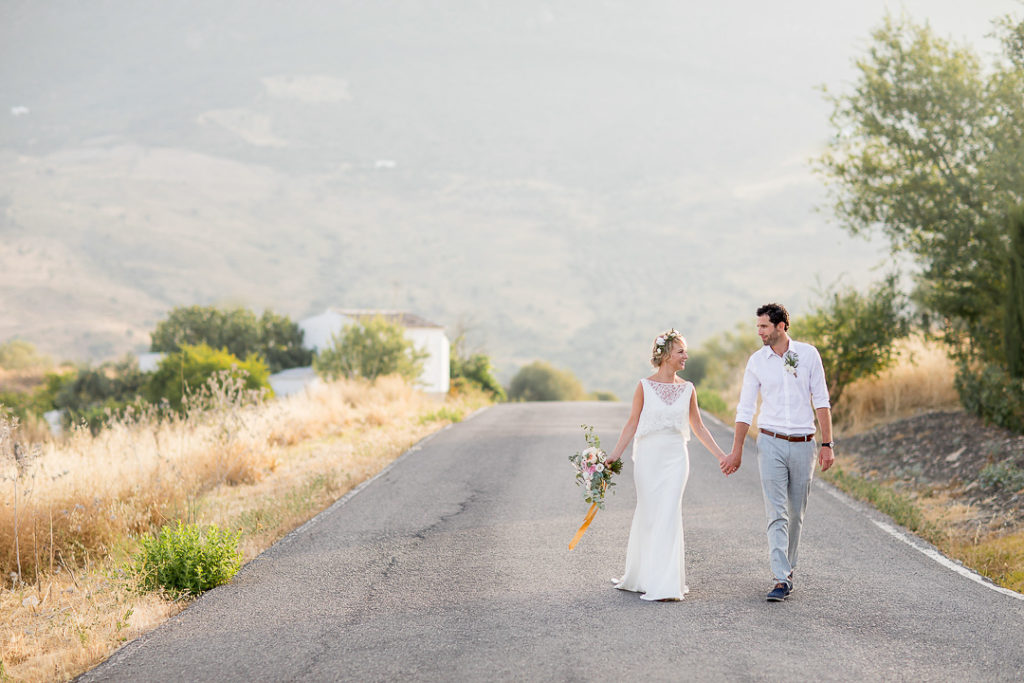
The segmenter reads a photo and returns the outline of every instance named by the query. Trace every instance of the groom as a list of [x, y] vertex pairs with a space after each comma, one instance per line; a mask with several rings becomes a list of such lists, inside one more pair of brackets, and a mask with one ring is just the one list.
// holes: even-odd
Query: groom
[[750, 357], [746, 366], [736, 417], [733, 450], [720, 466], [724, 474], [732, 474], [740, 467], [745, 439], [753, 419], [758, 392], [762, 400], [758, 423], [758, 461], [768, 525], [767, 530], [771, 568], [775, 584], [767, 596], [767, 601], [778, 602], [784, 600], [793, 589], [793, 570], [796, 565], [800, 532], [815, 465], [815, 414], [824, 440], [817, 455], [823, 472], [834, 463], [830, 402], [820, 355], [814, 346], [791, 339], [788, 335], [789, 314], [782, 305], [771, 303], [757, 308], [757, 329], [764, 346]]

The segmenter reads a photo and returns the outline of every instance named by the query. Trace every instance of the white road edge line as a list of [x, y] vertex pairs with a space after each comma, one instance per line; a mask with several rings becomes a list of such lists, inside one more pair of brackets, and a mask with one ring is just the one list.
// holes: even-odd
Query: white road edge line
[[[895, 526], [869, 517], [870, 521], [879, 528], [928, 557], [939, 564], [985, 587], [1018, 600], [1024, 600], [1024, 595], [997, 585], [975, 572], [951, 560], [932, 548], [924, 546]], [[838, 500], [852, 509], [860, 511], [845, 495], [830, 485], [824, 483], [821, 488]]]

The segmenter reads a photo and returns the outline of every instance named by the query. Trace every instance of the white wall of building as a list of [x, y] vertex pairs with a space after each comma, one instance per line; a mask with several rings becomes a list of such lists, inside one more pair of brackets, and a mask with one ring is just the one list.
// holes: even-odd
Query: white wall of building
[[424, 391], [435, 393], [448, 393], [450, 385], [450, 343], [442, 328], [406, 328], [406, 335], [417, 349], [428, 354], [427, 358], [423, 360], [423, 370], [419, 379], [419, 383]]

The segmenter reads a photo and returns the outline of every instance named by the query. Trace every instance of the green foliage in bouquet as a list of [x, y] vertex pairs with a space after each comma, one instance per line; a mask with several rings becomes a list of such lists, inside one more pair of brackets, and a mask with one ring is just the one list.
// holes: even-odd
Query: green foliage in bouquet
[[604, 506], [604, 494], [615, 485], [612, 479], [613, 475], [621, 473], [622, 467], [622, 462], [621, 458], [610, 463], [606, 462], [607, 454], [600, 448], [600, 439], [593, 432], [593, 426], [583, 424], [584, 434], [588, 447], [568, 457], [576, 470], [576, 484], [585, 488], [584, 497], [585, 502], [597, 505], [602, 510]]
[[214, 526], [203, 529], [194, 524], [185, 525], [179, 520], [176, 526], [165, 526], [156, 534], [143, 537], [140, 542], [141, 549], [129, 571], [137, 579], [139, 589], [145, 591], [163, 589], [176, 596], [196, 595], [229, 581], [240, 568], [242, 556], [238, 549], [240, 533], [232, 533]]

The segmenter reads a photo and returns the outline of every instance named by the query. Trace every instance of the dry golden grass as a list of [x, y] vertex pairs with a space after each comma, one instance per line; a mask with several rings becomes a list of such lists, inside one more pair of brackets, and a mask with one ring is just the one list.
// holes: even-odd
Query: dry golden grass
[[999, 585], [1024, 594], [1024, 528], [1008, 534], [990, 533], [975, 539], [951, 539], [948, 553], [982, 574], [990, 578]]
[[846, 436], [866, 431], [877, 425], [912, 416], [924, 411], [957, 408], [960, 404], [953, 383], [955, 368], [946, 351], [938, 342], [915, 337], [896, 343], [901, 355], [896, 364], [876, 377], [857, 381], [845, 389], [836, 412], [837, 427]]
[[[481, 395], [462, 395], [443, 404], [414, 391], [398, 378], [383, 378], [374, 384], [339, 382], [282, 400], [247, 407], [225, 395], [220, 408], [186, 419], [158, 420], [147, 414], [121, 423], [93, 438], [86, 430], [76, 432], [65, 442], [23, 447], [20, 468], [11, 456], [2, 463], [6, 502], [0, 509], [0, 558], [4, 571], [0, 592], [0, 680], [58, 680], [71, 678], [104, 659], [123, 642], [150, 629], [183, 607], [159, 596], [134, 593], [120, 572], [137, 536], [177, 518], [242, 530], [242, 551], [246, 561], [382, 468], [424, 436], [446, 425], [445, 415], [461, 415], [487, 403]], [[7, 438], [2, 453], [10, 453], [11, 438]], [[17, 580], [19, 554], [22, 580]], [[17, 510], [12, 493], [18, 488]]]

